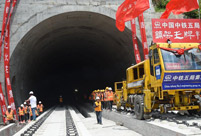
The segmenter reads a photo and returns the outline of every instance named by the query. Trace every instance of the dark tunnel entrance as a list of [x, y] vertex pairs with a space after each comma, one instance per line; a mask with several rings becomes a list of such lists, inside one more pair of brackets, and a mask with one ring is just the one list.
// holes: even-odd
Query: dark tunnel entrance
[[102, 89], [108, 86], [113, 87], [114, 81], [121, 81], [126, 75], [125, 69], [135, 62], [134, 59], [131, 32], [128, 28], [123, 32], [118, 31], [115, 26], [115, 20], [109, 17], [100, 14], [89, 12], [68, 12], [50, 18], [42, 22], [30, 30], [17, 45], [11, 57], [10, 66], [12, 86], [17, 106], [26, 99], [30, 90], [33, 90], [38, 99], [42, 101], [45, 105], [54, 105], [58, 100], [59, 95], [63, 96], [65, 101], [74, 103], [75, 97], [75, 89], [79, 90], [76, 94], [80, 101], [85, 95], [89, 95], [92, 90], [97, 89]]

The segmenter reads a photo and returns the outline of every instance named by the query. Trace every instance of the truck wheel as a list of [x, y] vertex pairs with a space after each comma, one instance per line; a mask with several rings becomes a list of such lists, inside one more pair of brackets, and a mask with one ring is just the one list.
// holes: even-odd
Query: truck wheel
[[144, 119], [144, 99], [142, 95], [137, 95], [136, 97], [135, 95], [134, 106], [134, 111], [137, 119], [141, 120]]

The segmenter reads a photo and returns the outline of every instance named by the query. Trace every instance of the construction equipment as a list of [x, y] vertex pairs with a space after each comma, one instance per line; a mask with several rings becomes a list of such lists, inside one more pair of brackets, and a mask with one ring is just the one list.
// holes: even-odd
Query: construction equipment
[[127, 77], [126, 82], [123, 83], [127, 85], [120, 91], [115, 86], [115, 90], [121, 94], [123, 91], [123, 100], [120, 105], [124, 103], [134, 107], [135, 114], [137, 119], [144, 119], [145, 115], [149, 114], [155, 109], [160, 109], [161, 114], [162, 113], [173, 110], [186, 110], [190, 113], [195, 113], [199, 112], [201, 108], [200, 105], [199, 97], [201, 90], [201, 45], [197, 43], [158, 43], [150, 46], [149, 59], [128, 68], [126, 72]]

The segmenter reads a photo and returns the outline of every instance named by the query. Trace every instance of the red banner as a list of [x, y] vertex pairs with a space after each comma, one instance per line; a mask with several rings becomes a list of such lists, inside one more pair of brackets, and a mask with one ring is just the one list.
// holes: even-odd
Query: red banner
[[150, 7], [149, 2], [149, 0], [125, 0], [118, 8], [116, 14], [116, 26], [119, 30], [120, 31], [124, 31], [125, 27], [125, 22], [132, 20], [132, 19], [137, 17]]
[[10, 77], [10, 72], [9, 74], [10, 69], [9, 64], [10, 56], [9, 52], [10, 54], [9, 50], [10, 52], [9, 48], [10, 50], [10, 19], [13, 12], [13, 10], [16, 4], [16, 0], [14, 0], [12, 4], [12, 6], [9, 16], [6, 29], [5, 37], [4, 52], [4, 63], [5, 77], [6, 87], [8, 98], [8, 100], [9, 104], [14, 111], [15, 116], [16, 120], [17, 118], [16, 114], [17, 116], [15, 105], [13, 94], [11, 86]]
[[0, 82], [0, 102], [1, 110], [3, 116], [3, 120], [4, 124], [6, 121], [5, 117], [4, 117], [6, 113], [6, 109], [7, 111], [6, 106], [4, 95], [2, 90], [2, 86]]
[[146, 34], [145, 26], [144, 21], [143, 13], [138, 17], [140, 29], [141, 34], [142, 46], [143, 46], [144, 60], [148, 59], [148, 53], [149, 53], [147, 41]]
[[9, 0], [5, 0], [5, 4], [4, 11], [3, 19], [1, 32], [0, 43], [0, 61], [1, 59], [2, 45], [4, 37], [5, 30], [6, 26], [6, 21], [7, 23], [8, 16], [10, 9], [10, 5], [11, 1]]
[[141, 59], [139, 51], [137, 38], [136, 34], [136, 30], [135, 19], [132, 19], [131, 22], [132, 37], [133, 43], [134, 52], [136, 63], [142, 62], [141, 61]]
[[166, 9], [164, 13], [162, 14], [161, 19], [167, 19], [171, 13], [171, 12], [176, 15], [186, 12], [189, 12], [196, 9], [200, 9], [199, 8], [198, 0], [170, 0], [170, 2], [166, 5]]
[[178, 43], [200, 43], [201, 41], [201, 21], [198, 19], [152, 19], [152, 24], [153, 42], [156, 43], [166, 43], [168, 38], [170, 40], [173, 42]]

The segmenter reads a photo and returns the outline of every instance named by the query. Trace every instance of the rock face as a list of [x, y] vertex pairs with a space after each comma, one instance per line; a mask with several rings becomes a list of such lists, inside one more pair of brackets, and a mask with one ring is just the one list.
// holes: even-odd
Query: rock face
[[[66, 91], [65, 84], [69, 82], [69, 88], [73, 91], [77, 85], [83, 90], [82, 95], [85, 93], [88, 94], [90, 89], [104, 88], [107, 85], [113, 86], [114, 81], [125, 79], [125, 74], [126, 68], [135, 63], [132, 45], [130, 22], [125, 23], [127, 27], [124, 32], [119, 32], [115, 26], [115, 16], [117, 8], [124, 0], [19, 0], [17, 6], [12, 17], [10, 45], [10, 56], [11, 54], [10, 65], [11, 81], [15, 99], [17, 105], [23, 102], [30, 90], [34, 90], [39, 97], [42, 98], [46, 96], [47, 90], [51, 98], [55, 96], [55, 92], [49, 90], [53, 89], [58, 90], [56, 96]], [[157, 18], [160, 16], [154, 13], [152, 5], [151, 8], [144, 13], [144, 17], [148, 44], [150, 44], [152, 39], [151, 24], [151, 18]], [[4, 83], [3, 61], [0, 64], [0, 82]], [[0, 3], [0, 13], [2, 13], [0, 19], [0, 26], [2, 23], [4, 4], [1, 0]], [[137, 25], [137, 34], [140, 42], [140, 36], [139, 25]], [[142, 55], [142, 48], [140, 47], [141, 57]], [[96, 77], [100, 77], [95, 81]], [[93, 84], [91, 86], [87, 84]]]

